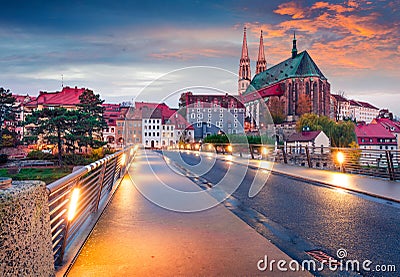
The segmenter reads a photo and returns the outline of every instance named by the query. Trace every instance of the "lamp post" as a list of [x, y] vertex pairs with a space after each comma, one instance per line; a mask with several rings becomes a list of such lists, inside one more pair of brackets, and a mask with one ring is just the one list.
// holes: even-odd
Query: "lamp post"
[[344, 152], [338, 151], [336, 157], [338, 162], [340, 166], [340, 172], [345, 172], [344, 166], [343, 165], [345, 158], [344, 154], [342, 153]]

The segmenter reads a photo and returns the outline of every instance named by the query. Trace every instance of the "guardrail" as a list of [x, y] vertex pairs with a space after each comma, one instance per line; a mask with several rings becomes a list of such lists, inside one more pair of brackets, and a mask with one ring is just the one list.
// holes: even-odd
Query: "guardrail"
[[293, 146], [250, 144], [205, 143], [201, 145], [196, 144], [190, 145], [188, 144], [181, 148], [185, 149], [205, 151], [215, 151], [218, 153], [230, 154], [242, 156], [247, 156], [253, 159], [262, 159], [281, 163], [307, 167], [337, 171], [383, 178], [395, 181], [400, 179], [400, 150], [379, 150], [373, 149], [351, 148], [318, 147], [300, 146]]
[[130, 146], [122, 150], [81, 168], [66, 176], [48, 185], [50, 219], [52, 238], [52, 246], [55, 264], [56, 266], [62, 264], [65, 251], [79, 234], [80, 230], [84, 229], [91, 216], [100, 213], [105, 206], [109, 198], [116, 189], [118, 180], [123, 176], [127, 167], [134, 158], [137, 147]]

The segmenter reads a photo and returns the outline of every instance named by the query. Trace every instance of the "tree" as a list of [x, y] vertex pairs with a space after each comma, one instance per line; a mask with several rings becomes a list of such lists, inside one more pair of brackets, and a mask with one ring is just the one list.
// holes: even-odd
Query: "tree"
[[98, 148], [102, 146], [107, 143], [102, 141], [101, 133], [103, 129], [107, 127], [107, 124], [103, 117], [104, 109], [102, 105], [105, 101], [100, 99], [100, 95], [95, 93], [91, 90], [88, 89], [83, 92], [79, 98], [81, 102], [76, 106], [78, 106], [79, 118], [78, 125], [74, 127], [75, 134], [77, 137], [78, 142], [80, 146], [89, 146], [93, 148]]
[[278, 97], [270, 97], [268, 101], [268, 107], [270, 111], [270, 113], [275, 124], [279, 124], [285, 121], [284, 104], [284, 102]]
[[78, 124], [77, 111], [69, 111], [64, 108], [58, 108], [54, 109], [45, 109], [41, 110], [33, 111], [31, 115], [28, 115], [24, 123], [26, 125], [32, 125], [27, 127], [30, 132], [30, 138], [36, 137], [36, 141], [40, 139], [44, 142], [57, 145], [58, 154], [58, 158], [60, 166], [62, 165], [62, 160], [64, 140], [67, 135], [70, 134], [70, 130]]
[[4, 135], [7, 135], [7, 144], [10, 140], [15, 140], [15, 134], [13, 128], [16, 124], [16, 113], [19, 111], [15, 104], [16, 99], [13, 97], [11, 92], [7, 88], [7, 90], [1, 87], [0, 90], [0, 148], [3, 147], [3, 139], [5, 139]]
[[311, 113], [311, 100], [310, 95], [301, 93], [299, 96], [299, 97], [296, 110], [296, 114], [301, 116], [302, 115], [307, 113]]
[[331, 145], [335, 147], [348, 147], [352, 142], [356, 140], [355, 131], [354, 132], [355, 127], [354, 123], [350, 121], [342, 121], [337, 123], [325, 116], [319, 116], [315, 114], [303, 114], [300, 118], [296, 125], [296, 131], [301, 132], [304, 126], [308, 126], [311, 131], [322, 130], [329, 137], [331, 141]]

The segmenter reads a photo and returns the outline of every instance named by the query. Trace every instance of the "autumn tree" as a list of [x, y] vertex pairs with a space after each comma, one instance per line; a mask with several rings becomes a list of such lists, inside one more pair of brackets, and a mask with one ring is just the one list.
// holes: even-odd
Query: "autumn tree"
[[330, 139], [332, 147], [347, 147], [356, 140], [355, 131], [355, 127], [354, 123], [350, 121], [346, 121], [336, 122], [332, 120], [325, 116], [319, 116], [315, 114], [309, 114], [309, 113], [301, 116], [296, 125], [296, 130], [300, 133], [303, 127], [308, 126], [311, 131], [322, 130]]
[[268, 101], [268, 107], [273, 120], [275, 124], [279, 124], [285, 121], [284, 102], [278, 97], [270, 97]]
[[298, 101], [296, 109], [296, 114], [300, 116], [307, 113], [311, 113], [311, 100], [310, 95], [301, 93], [299, 96]]

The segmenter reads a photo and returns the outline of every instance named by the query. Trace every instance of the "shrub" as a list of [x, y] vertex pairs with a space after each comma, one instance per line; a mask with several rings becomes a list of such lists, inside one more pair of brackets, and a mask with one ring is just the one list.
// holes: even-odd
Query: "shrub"
[[47, 153], [43, 153], [43, 152], [38, 150], [34, 150], [34, 151], [29, 152], [27, 156], [27, 159], [32, 160], [51, 160], [55, 159], [55, 156], [53, 154]]

